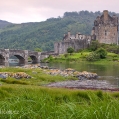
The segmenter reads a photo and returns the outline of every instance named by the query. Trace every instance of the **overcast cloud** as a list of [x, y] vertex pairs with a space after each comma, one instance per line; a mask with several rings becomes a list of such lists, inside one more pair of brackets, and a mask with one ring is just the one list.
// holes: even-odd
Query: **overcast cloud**
[[99, 11], [108, 10], [114, 12], [119, 13], [119, 0], [0, 0], [0, 18], [1, 20], [5, 20], [14, 23], [31, 22], [37, 22], [45, 20], [51, 17], [54, 17], [63, 16], [64, 11], [65, 12], [76, 11], [86, 10], [96, 12], [94, 11]]

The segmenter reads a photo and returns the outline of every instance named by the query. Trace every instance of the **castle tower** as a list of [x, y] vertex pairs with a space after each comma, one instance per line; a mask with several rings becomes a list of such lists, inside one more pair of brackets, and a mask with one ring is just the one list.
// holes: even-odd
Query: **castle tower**
[[108, 20], [108, 11], [106, 10], [103, 11], [104, 18], [104, 22], [107, 22]]
[[100, 43], [111, 44], [118, 44], [118, 17], [114, 15], [115, 16], [111, 16], [109, 15], [107, 10], [104, 10], [102, 15], [97, 17], [95, 21], [94, 22], [94, 27], [91, 35], [95, 35], [96, 37], [96, 41], [97, 39]]

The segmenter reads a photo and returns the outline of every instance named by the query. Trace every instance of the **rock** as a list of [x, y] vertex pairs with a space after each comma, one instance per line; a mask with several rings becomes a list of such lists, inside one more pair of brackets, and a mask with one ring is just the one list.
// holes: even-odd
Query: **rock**
[[64, 71], [57, 69], [53, 69], [45, 70], [45, 73], [52, 75], [60, 75], [65, 77], [69, 76], [73, 76], [78, 78], [82, 80], [87, 79], [85, 80], [90, 79], [95, 79], [99, 76], [95, 73], [88, 72], [86, 71], [80, 72], [73, 70], [75, 69], [67, 68], [69, 69], [65, 69]]
[[4, 79], [8, 77], [11, 77], [19, 79], [20, 78], [31, 78], [31, 76], [23, 72], [19, 72], [15, 73], [11, 72], [0, 72], [0, 78], [4, 78]]
[[49, 69], [49, 67], [47, 66], [40, 66], [40, 68], [45, 69]]
[[8, 76], [4, 74], [0, 74], [0, 78], [5, 79], [8, 77]]
[[64, 70], [68, 72], [71, 71], [69, 72], [74, 72], [75, 70], [71, 68], [68, 68]]
[[17, 79], [24, 78], [30, 78], [32, 77], [27, 74], [23, 72], [18, 72], [13, 74], [15, 75], [13, 77]]
[[98, 77], [99, 76], [95, 73], [88, 72], [86, 71], [82, 71], [84, 72], [80, 72], [76, 77], [77, 77], [81, 80], [87, 79], [85, 80], [92, 79], [97, 79]]

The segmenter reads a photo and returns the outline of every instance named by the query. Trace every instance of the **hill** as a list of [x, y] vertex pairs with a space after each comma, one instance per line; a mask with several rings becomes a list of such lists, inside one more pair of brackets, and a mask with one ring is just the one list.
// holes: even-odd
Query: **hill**
[[11, 23], [6, 21], [0, 20], [0, 29], [1, 29], [11, 24], [13, 23]]
[[[73, 34], [77, 32], [80, 32], [84, 34], [90, 34], [93, 26], [93, 23], [97, 16], [101, 15], [102, 13], [98, 11], [99, 12], [92, 13], [94, 12], [85, 11], [82, 11], [78, 12], [65, 12], [63, 16], [64, 17], [52, 18], [45, 20], [47, 21], [41, 22], [28, 23], [16, 24], [11, 24], [4, 28], [0, 29], [0, 48], [20, 49], [28, 49], [33, 50], [36, 48], [40, 48], [45, 51], [53, 50], [53, 46], [54, 42], [61, 40], [62, 40], [63, 34], [66, 33], [68, 32], [66, 31], [71, 31], [72, 35]], [[110, 12], [111, 15], [115, 13]], [[118, 15], [119, 17], [119, 14], [117, 14]]]

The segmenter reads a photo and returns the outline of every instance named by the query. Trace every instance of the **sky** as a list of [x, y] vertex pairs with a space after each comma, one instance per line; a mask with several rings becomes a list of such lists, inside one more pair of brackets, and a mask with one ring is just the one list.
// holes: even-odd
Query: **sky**
[[119, 0], [0, 0], [0, 20], [5, 20], [9, 22], [16, 23], [34, 22], [39, 22], [44, 21], [49, 18], [53, 17], [56, 18], [59, 16], [61, 16], [62, 17], [65, 12], [69, 12], [76, 11], [78, 12], [82, 10], [86, 10], [95, 12], [96, 11], [100, 11], [107, 10], [113, 12], [119, 13]]

